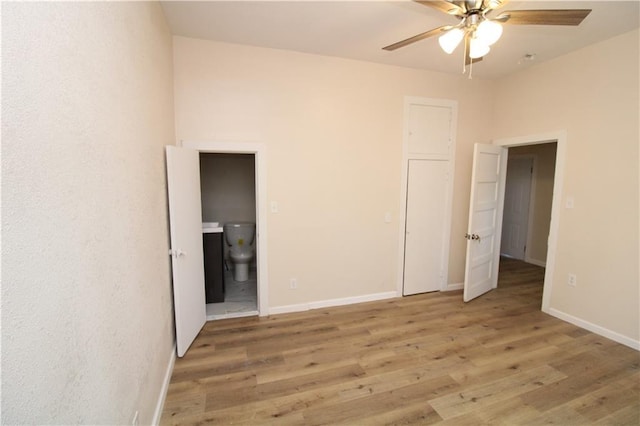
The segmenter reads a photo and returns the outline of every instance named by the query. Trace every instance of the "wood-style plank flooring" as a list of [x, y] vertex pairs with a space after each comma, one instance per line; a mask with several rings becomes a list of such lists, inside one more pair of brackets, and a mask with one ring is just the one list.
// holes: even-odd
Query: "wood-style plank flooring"
[[322, 424], [367, 425], [432, 424], [469, 425], [487, 424], [640, 425], [640, 353], [540, 312], [544, 269], [517, 261], [502, 259], [499, 288], [465, 305], [460, 292], [434, 293], [368, 303], [260, 318], [254, 317], [208, 322], [184, 358], [176, 361], [161, 421], [163, 425], [184, 424], [311, 425]]

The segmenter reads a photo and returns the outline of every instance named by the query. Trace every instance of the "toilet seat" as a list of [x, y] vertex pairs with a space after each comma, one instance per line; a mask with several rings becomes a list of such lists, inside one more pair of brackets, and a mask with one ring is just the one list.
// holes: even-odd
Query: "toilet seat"
[[229, 255], [234, 262], [241, 262], [243, 261], [248, 262], [252, 260], [254, 256], [254, 251], [250, 250], [242, 252], [237, 252], [232, 249], [229, 251]]

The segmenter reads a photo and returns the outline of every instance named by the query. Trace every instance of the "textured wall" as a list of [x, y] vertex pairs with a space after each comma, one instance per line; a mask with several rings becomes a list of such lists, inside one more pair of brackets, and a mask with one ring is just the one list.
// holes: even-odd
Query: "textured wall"
[[[552, 309], [617, 334], [640, 345], [639, 226], [639, 183], [640, 97], [640, 33], [636, 30], [591, 46], [502, 79], [496, 93], [495, 134], [497, 138], [533, 135], [559, 130], [567, 130], [567, 141], [562, 204], [569, 195], [574, 198], [574, 209], [560, 209], [557, 253], [550, 304]], [[577, 287], [566, 285], [569, 272], [577, 275]]]
[[163, 146], [173, 143], [172, 42], [160, 6], [155, 3], [19, 3], [2, 4], [2, 421], [6, 424], [131, 424], [134, 411], [140, 410], [140, 424], [150, 423], [173, 345], [173, 334]]

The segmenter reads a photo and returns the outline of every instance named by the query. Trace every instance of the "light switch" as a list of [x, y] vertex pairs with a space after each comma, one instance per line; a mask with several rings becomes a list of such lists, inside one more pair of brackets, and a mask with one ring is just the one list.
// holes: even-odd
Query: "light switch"
[[278, 213], [278, 203], [276, 201], [272, 201], [271, 204], [271, 212], [274, 213]]
[[390, 212], [386, 212], [384, 216], [384, 222], [387, 223], [391, 223], [391, 214]]

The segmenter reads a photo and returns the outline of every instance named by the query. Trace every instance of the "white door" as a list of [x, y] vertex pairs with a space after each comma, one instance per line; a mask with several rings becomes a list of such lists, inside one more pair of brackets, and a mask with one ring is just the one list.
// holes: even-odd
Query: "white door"
[[173, 282], [174, 308], [177, 346], [177, 354], [182, 358], [206, 321], [206, 316], [201, 207], [199, 152], [167, 145], [166, 150], [171, 249]]
[[444, 264], [445, 254], [443, 250], [446, 234], [445, 217], [448, 185], [447, 178], [449, 165], [447, 161], [427, 160], [409, 160], [407, 192], [405, 244], [405, 256], [403, 290], [403, 296], [433, 291], [441, 290], [444, 276], [444, 268], [449, 266]]
[[504, 255], [517, 259], [524, 260], [528, 233], [529, 212], [533, 166], [533, 157], [512, 157], [508, 159], [504, 200], [503, 223], [500, 253]]
[[499, 259], [499, 239], [501, 234], [502, 214], [507, 153], [505, 148], [493, 145], [475, 144], [473, 162], [469, 219], [468, 230], [466, 235], [467, 243], [463, 301], [469, 301], [489, 291], [497, 286]]

